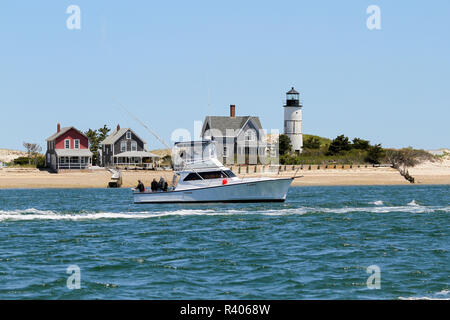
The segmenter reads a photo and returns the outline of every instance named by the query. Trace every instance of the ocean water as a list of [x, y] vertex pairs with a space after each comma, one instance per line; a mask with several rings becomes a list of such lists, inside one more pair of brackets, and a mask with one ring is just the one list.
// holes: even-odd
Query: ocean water
[[[450, 281], [450, 186], [366, 186], [362, 187], [291, 187], [286, 203], [243, 204], [135, 205], [129, 189], [0, 190], [0, 299], [414, 299], [418, 298], [449, 299]], [[368, 266], [377, 266], [380, 272], [372, 276], [380, 280], [379, 289], [375, 288], [367, 270]], [[67, 283], [74, 285], [79, 278], [80, 289], [68, 289]], [[69, 266], [77, 266], [80, 272], [67, 272]]]

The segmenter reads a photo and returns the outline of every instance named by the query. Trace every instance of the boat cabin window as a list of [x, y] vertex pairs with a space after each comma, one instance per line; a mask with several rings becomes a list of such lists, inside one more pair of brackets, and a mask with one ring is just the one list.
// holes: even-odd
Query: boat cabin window
[[215, 171], [207, 172], [191, 173], [186, 176], [186, 178], [182, 181], [189, 181], [207, 179], [212, 179], [229, 178], [236, 177], [232, 171], [231, 170], [228, 170], [224, 171]]

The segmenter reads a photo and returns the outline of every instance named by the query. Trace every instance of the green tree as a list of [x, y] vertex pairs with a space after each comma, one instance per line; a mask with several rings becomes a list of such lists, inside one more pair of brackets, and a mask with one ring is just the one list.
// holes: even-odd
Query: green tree
[[364, 140], [359, 138], [354, 138], [352, 147], [355, 149], [366, 150], [368, 150], [370, 146], [370, 142], [368, 140]]
[[279, 156], [290, 153], [292, 149], [292, 146], [290, 138], [286, 135], [285, 134], [281, 134], [279, 137]]
[[341, 153], [344, 151], [349, 151], [353, 148], [352, 147], [349, 141], [349, 138], [343, 135], [340, 135], [333, 140], [330, 145], [327, 152], [327, 155], [336, 155]]
[[105, 140], [105, 139], [108, 135], [111, 130], [111, 129], [104, 125], [104, 127], [97, 130], [99, 134], [98, 135], [98, 140], [99, 144]]
[[97, 164], [98, 158], [98, 151], [99, 147], [98, 138], [98, 134], [97, 130], [94, 130], [90, 129], [84, 133], [88, 137], [89, 141], [89, 148], [93, 155], [92, 159], [92, 163], [95, 164]]
[[107, 126], [108, 125], [104, 125], [104, 127], [97, 130], [93, 129], [95, 130], [90, 129], [84, 133], [89, 138], [89, 148], [90, 150], [93, 154], [93, 158], [92, 160], [93, 164], [98, 165], [99, 163], [98, 155], [99, 155], [98, 151], [100, 147], [101, 142], [107, 137], [110, 130]]
[[313, 149], [319, 149], [321, 145], [319, 138], [315, 137], [308, 137], [304, 142], [303, 148]]
[[381, 146], [381, 144], [376, 144], [378, 145], [370, 146], [369, 147], [368, 152], [366, 158], [365, 156], [365, 161], [374, 164], [380, 164], [380, 160], [383, 156], [384, 158], [385, 152], [384, 150]]

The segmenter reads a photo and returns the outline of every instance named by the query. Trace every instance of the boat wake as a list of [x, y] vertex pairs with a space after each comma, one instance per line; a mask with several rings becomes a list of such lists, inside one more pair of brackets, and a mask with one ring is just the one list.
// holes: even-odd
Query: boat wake
[[448, 296], [449, 290], [443, 290], [441, 291], [436, 293], [432, 296], [412, 297], [400, 297], [397, 299], [402, 300], [450, 300], [450, 299]]
[[85, 220], [108, 219], [143, 219], [163, 217], [167, 216], [204, 215], [223, 215], [228, 213], [219, 212], [212, 210], [180, 210], [161, 212], [152, 212], [148, 211], [138, 212], [84, 212], [74, 213], [39, 210], [33, 208], [24, 210], [0, 211], [0, 221], [10, 220], [14, 221], [45, 220]]
[[74, 221], [85, 220], [108, 219], [145, 219], [175, 216], [216, 216], [239, 215], [255, 215], [278, 216], [316, 214], [326, 214], [367, 213], [391, 213], [395, 212], [408, 213], [446, 213], [450, 212], [450, 207], [426, 206], [417, 205], [395, 206], [384, 206], [375, 202], [376, 207], [348, 207], [336, 208], [314, 207], [281, 208], [260, 210], [260, 209], [246, 207], [231, 209], [187, 209], [160, 211], [140, 211], [118, 212], [90, 212], [86, 211], [76, 212], [70, 212], [46, 210], [41, 210], [32, 208], [21, 210], [0, 210], [0, 221], [21, 221], [44, 220], [69, 220]]

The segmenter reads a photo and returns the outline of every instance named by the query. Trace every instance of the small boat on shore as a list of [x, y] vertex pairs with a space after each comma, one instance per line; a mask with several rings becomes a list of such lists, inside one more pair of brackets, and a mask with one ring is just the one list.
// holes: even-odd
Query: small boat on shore
[[222, 164], [217, 158], [214, 141], [193, 141], [191, 142], [183, 142], [175, 144], [173, 155], [175, 175], [173, 181], [174, 186], [165, 191], [153, 191], [147, 188], [142, 192], [136, 189], [133, 190], [134, 203], [195, 203], [218, 202], [284, 202], [290, 185], [295, 177], [283, 178], [262, 177], [250, 178], [239, 178], [227, 167]]

